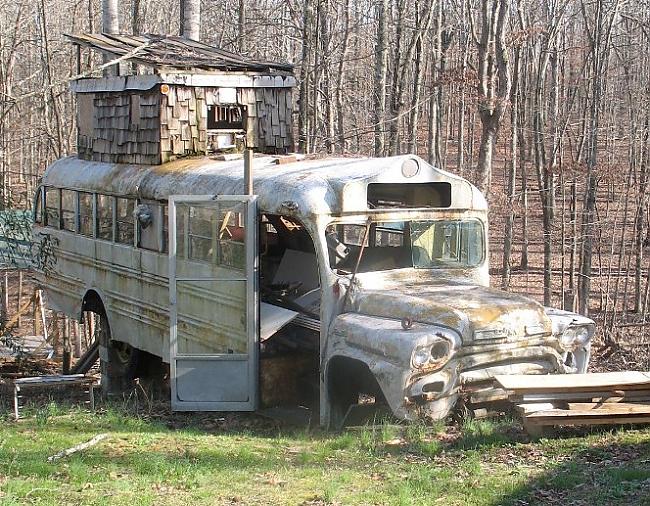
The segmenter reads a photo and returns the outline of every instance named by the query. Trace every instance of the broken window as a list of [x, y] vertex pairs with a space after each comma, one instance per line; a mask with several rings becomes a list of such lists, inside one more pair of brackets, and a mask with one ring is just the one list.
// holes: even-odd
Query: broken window
[[451, 184], [447, 182], [428, 182], [424, 183], [372, 183], [368, 184], [367, 192], [368, 208], [423, 208], [427, 207], [444, 208], [450, 207], [451, 203]]
[[221, 106], [212, 106], [208, 107], [207, 122], [207, 126], [208, 130], [243, 130], [243, 118], [242, 107], [237, 105]]

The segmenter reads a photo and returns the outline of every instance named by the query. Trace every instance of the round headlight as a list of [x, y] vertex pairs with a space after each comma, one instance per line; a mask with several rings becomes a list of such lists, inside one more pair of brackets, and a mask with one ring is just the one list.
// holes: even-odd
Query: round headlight
[[564, 332], [560, 338], [560, 343], [564, 349], [568, 349], [573, 347], [575, 343], [574, 344], [575, 338], [575, 328], [567, 328]]
[[585, 326], [568, 327], [561, 336], [560, 339], [560, 344], [562, 348], [568, 351], [572, 351], [579, 347], [587, 344], [590, 337], [589, 329]]
[[437, 342], [432, 345], [430, 350], [431, 360], [435, 362], [445, 358], [449, 355], [450, 347], [451, 346], [449, 342], [445, 340], [442, 340]]
[[425, 366], [429, 361], [431, 357], [429, 349], [426, 347], [422, 347], [424, 348], [419, 348], [414, 351], [412, 359], [413, 364], [416, 368], [420, 368]]
[[589, 338], [589, 332], [587, 328], [585, 327], [576, 327], [575, 330], [575, 340], [580, 346], [584, 345], [588, 342]]

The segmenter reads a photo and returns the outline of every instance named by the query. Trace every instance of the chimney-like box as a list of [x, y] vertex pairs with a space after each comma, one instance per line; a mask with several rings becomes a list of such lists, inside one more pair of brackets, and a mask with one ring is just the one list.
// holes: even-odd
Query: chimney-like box
[[244, 137], [246, 146], [263, 153], [283, 154], [294, 151], [292, 124], [292, 89], [295, 83], [292, 65], [255, 61], [199, 42], [177, 37], [168, 37], [84, 34], [67, 36], [76, 44], [97, 50], [132, 66], [150, 73], [98, 78], [83, 78], [72, 82], [71, 87], [77, 99], [78, 156], [82, 159], [107, 162], [155, 165], [183, 157], [201, 155], [233, 148], [236, 139]]

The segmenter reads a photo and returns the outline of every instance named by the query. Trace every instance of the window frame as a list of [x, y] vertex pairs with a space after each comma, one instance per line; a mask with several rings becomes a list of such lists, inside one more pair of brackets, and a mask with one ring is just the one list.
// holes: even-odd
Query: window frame
[[35, 193], [32, 205], [33, 211], [33, 222], [39, 225], [44, 226], [44, 190], [42, 185], [39, 185]]

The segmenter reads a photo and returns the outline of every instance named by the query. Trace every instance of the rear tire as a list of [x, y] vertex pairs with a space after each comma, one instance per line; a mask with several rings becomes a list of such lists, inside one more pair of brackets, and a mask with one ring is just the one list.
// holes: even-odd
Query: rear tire
[[119, 395], [131, 390], [139, 362], [140, 354], [139, 350], [124, 342], [114, 341], [111, 337], [110, 325], [104, 312], [96, 313], [95, 338], [99, 343], [99, 351], [102, 391], [106, 396]]

